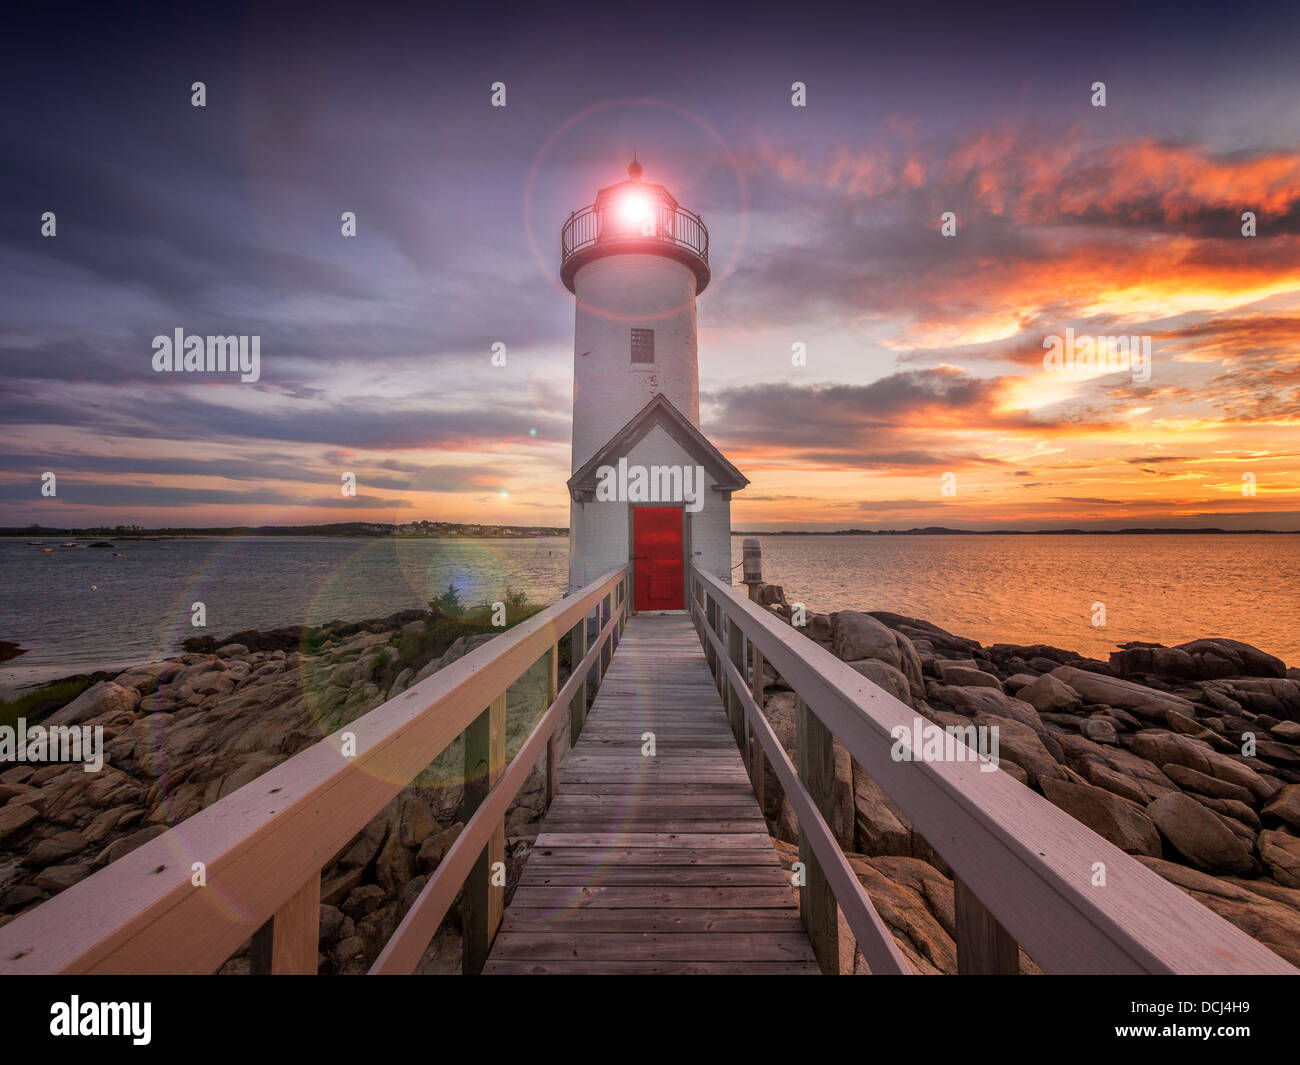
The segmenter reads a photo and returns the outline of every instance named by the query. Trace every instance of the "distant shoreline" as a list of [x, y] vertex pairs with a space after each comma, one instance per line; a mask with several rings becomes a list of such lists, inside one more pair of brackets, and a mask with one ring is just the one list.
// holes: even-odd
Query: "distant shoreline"
[[[456, 523], [416, 523], [412, 526], [380, 526], [366, 522], [328, 525], [144, 529], [140, 528], [0, 528], [0, 539], [91, 539], [121, 541], [159, 541], [184, 539], [309, 537], [419, 540], [432, 539], [535, 539], [568, 538], [568, 528], [515, 526], [485, 526]], [[1004, 535], [1025, 536], [1134, 535], [1300, 535], [1300, 530], [1254, 529], [1129, 527], [1118, 529], [957, 529], [944, 526], [903, 529], [732, 530], [731, 537], [818, 536], [981, 536]]]

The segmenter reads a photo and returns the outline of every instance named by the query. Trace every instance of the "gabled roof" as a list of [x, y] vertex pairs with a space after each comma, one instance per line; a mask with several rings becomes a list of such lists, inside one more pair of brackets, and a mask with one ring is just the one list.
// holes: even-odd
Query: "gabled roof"
[[598, 480], [597, 471], [602, 466], [612, 466], [655, 427], [660, 426], [710, 474], [715, 490], [727, 492], [743, 489], [750, 481], [661, 393], [656, 395], [597, 451], [588, 462], [571, 476], [567, 483], [572, 498], [578, 500], [581, 492], [594, 492]]

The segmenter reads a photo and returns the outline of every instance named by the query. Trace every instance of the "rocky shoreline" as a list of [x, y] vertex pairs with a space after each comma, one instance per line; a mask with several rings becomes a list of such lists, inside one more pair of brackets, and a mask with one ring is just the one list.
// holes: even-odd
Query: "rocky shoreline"
[[[982, 645], [915, 619], [886, 612], [809, 614], [804, 633], [937, 725], [998, 725], [1002, 768], [1287, 959], [1300, 966], [1300, 672], [1248, 645], [1219, 638], [1172, 648], [1133, 643], [1118, 650], [1105, 663], [1050, 646]], [[44, 723], [103, 726], [106, 766], [93, 775], [78, 766], [15, 764], [0, 769], [0, 925], [72, 885], [485, 642], [493, 632], [451, 634], [436, 615], [411, 611], [374, 621], [248, 633], [190, 644], [183, 655], [126, 670], [49, 713]], [[319, 972], [358, 973], [367, 969], [461, 829], [463, 750], [458, 740], [323, 869]], [[904, 953], [920, 973], [956, 973], [955, 922], [951, 872], [848, 753], [838, 748], [834, 833]], [[507, 817], [508, 894], [512, 891], [544, 810], [544, 778], [536, 766]], [[511, 757], [544, 709], [547, 673], [539, 663], [508, 694], [507, 747]], [[794, 861], [798, 827], [769, 764], [764, 814], [782, 861]], [[769, 667], [764, 711], [785, 748], [794, 754], [794, 693]], [[454, 908], [420, 963], [421, 972], [460, 971], [459, 911]], [[759, 590], [767, 609], [791, 619], [780, 587]], [[845, 928], [841, 971], [866, 971]], [[247, 972], [247, 945], [221, 971]]]

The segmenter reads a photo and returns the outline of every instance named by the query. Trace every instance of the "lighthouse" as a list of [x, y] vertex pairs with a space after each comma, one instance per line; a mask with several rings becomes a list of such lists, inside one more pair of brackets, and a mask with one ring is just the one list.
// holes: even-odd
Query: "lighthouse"
[[634, 158], [625, 180], [598, 190], [594, 202], [569, 216], [562, 229], [560, 277], [576, 298], [575, 323], [569, 586], [571, 591], [632, 560], [632, 609], [642, 612], [684, 610], [687, 567], [692, 563], [730, 582], [730, 499], [749, 482], [700, 431], [696, 300], [711, 281], [708, 232], [701, 218], [681, 205], [663, 185], [643, 181], [643, 167]]

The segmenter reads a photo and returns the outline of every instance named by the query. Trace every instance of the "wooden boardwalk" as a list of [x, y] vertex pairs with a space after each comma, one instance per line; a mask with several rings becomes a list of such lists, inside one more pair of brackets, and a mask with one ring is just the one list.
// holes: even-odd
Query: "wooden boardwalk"
[[[490, 974], [602, 973], [750, 973], [815, 974], [819, 971], [785, 872], [778, 862], [694, 628], [686, 615], [632, 616], [574, 749], [559, 774], [556, 793], [483, 971]], [[654, 733], [655, 755], [642, 754], [646, 732]]]

